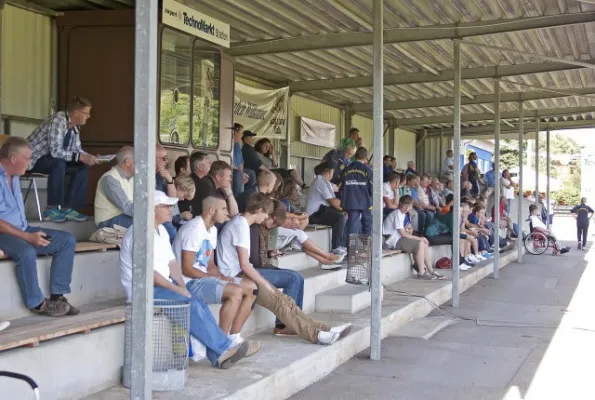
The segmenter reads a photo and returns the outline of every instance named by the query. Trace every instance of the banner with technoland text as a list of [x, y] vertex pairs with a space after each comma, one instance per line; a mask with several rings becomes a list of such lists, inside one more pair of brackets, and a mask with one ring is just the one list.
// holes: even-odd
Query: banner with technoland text
[[230, 47], [230, 26], [227, 24], [173, 0], [163, 0], [162, 17], [162, 23], [216, 44], [228, 48]]
[[279, 139], [286, 139], [289, 103], [289, 87], [285, 87], [271, 90], [254, 88], [237, 81], [235, 82], [234, 111], [234, 122], [243, 125], [245, 130], [249, 130], [260, 136]]

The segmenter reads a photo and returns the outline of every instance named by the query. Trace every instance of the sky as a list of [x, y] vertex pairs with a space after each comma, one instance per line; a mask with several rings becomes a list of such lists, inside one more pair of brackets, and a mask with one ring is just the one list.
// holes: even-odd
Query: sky
[[588, 129], [581, 129], [559, 130], [554, 132], [559, 135], [568, 137], [574, 139], [578, 143], [582, 145], [587, 149], [595, 151], [595, 130], [593, 127]]

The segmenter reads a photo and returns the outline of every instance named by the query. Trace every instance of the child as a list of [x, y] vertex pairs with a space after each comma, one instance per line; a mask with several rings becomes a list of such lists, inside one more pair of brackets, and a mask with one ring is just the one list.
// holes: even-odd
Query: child
[[554, 251], [554, 255], [558, 253], [563, 254], [567, 253], [570, 250], [569, 247], [565, 247], [559, 248], [557, 242], [555, 235], [549, 230], [547, 228], [541, 219], [540, 215], [540, 211], [535, 203], [529, 206], [530, 218], [530, 222], [532, 225], [532, 230], [538, 232], [542, 233], [553, 243]]
[[372, 202], [372, 169], [367, 165], [368, 153], [367, 149], [360, 147], [355, 154], [355, 160], [346, 167], [342, 172], [340, 176], [341, 205], [347, 214], [346, 239], [349, 239], [350, 234], [360, 234], [370, 235], [372, 227], [372, 216], [371, 212]]
[[[577, 234], [578, 244], [577, 248], [580, 250], [585, 248], [587, 243], [587, 236], [589, 227], [589, 223], [594, 213], [594, 210], [586, 204], [587, 198], [583, 197], [581, 200], [581, 204], [574, 207], [571, 211], [571, 213], [577, 222]], [[581, 240], [581, 235], [582, 237], [582, 243]]]

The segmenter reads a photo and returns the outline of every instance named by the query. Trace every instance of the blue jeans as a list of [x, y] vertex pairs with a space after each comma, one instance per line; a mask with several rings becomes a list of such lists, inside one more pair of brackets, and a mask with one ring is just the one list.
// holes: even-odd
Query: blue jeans
[[207, 357], [213, 366], [217, 366], [217, 359], [230, 348], [231, 342], [226, 334], [220, 329], [211, 312], [204, 302], [196, 298], [188, 298], [166, 288], [154, 286], [154, 299], [169, 300], [177, 301], [185, 303], [190, 303], [191, 308], [190, 315], [190, 334], [200, 341], [207, 349]]
[[244, 173], [246, 173], [249, 177], [247, 182], [244, 186], [244, 190], [251, 190], [256, 188], [257, 184], [256, 171], [255, 171], [251, 169], [244, 168]]
[[[51, 237], [50, 244], [46, 247], [36, 247], [21, 239], [7, 234], [0, 234], [0, 249], [11, 259], [15, 262], [17, 279], [24, 302], [27, 308], [31, 309], [40, 305], [46, 299], [39, 286], [37, 271], [37, 256], [52, 255], [50, 274], [50, 294], [60, 295], [71, 293], [70, 285], [72, 278], [73, 263], [76, 243], [74, 236], [69, 233], [50, 229], [43, 229], [45, 233]], [[42, 229], [35, 227], [27, 227], [25, 232], [36, 232]]]
[[[80, 209], [86, 205], [86, 201], [88, 174], [88, 166], [80, 162], [67, 162], [65, 159], [55, 158], [50, 155], [45, 155], [38, 159], [30, 171], [36, 173], [48, 174], [47, 201], [48, 207], [55, 207], [59, 206], [66, 208]], [[67, 175], [70, 179], [67, 191], [65, 191], [65, 181]]]
[[133, 223], [133, 217], [125, 214], [121, 214], [105, 221], [98, 223], [97, 226], [99, 229], [108, 227], [112, 229], [114, 225], [118, 225], [124, 228], [129, 228]]
[[238, 169], [233, 168], [232, 179], [232, 191], [235, 196], [237, 196], [243, 192], [244, 190], [243, 176], [242, 172]]
[[174, 245], [173, 244], [177, 233], [177, 231], [173, 224], [169, 221], [162, 223], [163, 226], [166, 230], [167, 231], [170, 238], [170, 244]]
[[[301, 310], [303, 305], [304, 285], [304, 280], [303, 275], [296, 271], [273, 268], [258, 268], [259, 273], [268, 281], [277, 288], [283, 289], [283, 293], [292, 298]], [[278, 318], [275, 323], [277, 327], [284, 327], [284, 325]]]
[[346, 228], [346, 238], [348, 241], [351, 234], [361, 234], [370, 235], [372, 226], [372, 217], [371, 210], [346, 210], [347, 214], [348, 214]]

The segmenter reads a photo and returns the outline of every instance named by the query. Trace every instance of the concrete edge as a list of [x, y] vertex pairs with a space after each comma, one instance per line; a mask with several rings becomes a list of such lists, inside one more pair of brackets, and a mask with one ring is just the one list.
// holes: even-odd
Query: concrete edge
[[[331, 346], [322, 348], [318, 351], [293, 363], [286, 367], [226, 397], [229, 400], [273, 400], [286, 399], [321, 379], [330, 373], [339, 366], [370, 346], [370, 323], [363, 327], [356, 330], [344, 339]], [[392, 332], [412, 320], [424, 317], [430, 313], [435, 308], [424, 298], [420, 298], [381, 319], [381, 339], [386, 338]], [[459, 287], [461, 293], [468, 289], [493, 272], [494, 264], [491, 262], [482, 267], [474, 269], [459, 278]], [[452, 287], [452, 281], [426, 296], [426, 297], [439, 306], [451, 299]], [[517, 259], [517, 250], [513, 250], [501, 255], [499, 270]]]

